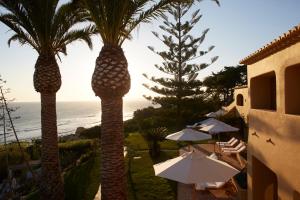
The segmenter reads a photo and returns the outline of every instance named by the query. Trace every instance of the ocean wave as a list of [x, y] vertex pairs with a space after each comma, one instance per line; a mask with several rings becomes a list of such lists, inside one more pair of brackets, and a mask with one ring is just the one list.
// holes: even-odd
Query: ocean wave
[[[59, 135], [63, 135], [75, 133], [77, 127], [82, 127], [89, 128], [101, 124], [101, 116], [100, 111], [95, 112], [96, 107], [98, 109], [98, 103], [74, 103], [69, 105], [64, 103], [58, 102], [58, 106], [57, 110], [58, 116], [63, 116], [63, 118], [58, 118], [57, 126]], [[16, 131], [20, 139], [40, 138], [41, 133], [40, 120], [40, 103], [36, 103], [28, 104], [24, 104], [20, 103], [20, 107], [23, 108], [18, 111], [18, 116], [21, 116], [21, 118], [14, 121], [15, 123]], [[127, 120], [132, 118], [134, 110], [138, 108], [142, 108], [143, 106], [139, 104], [134, 103], [135, 106], [126, 105], [123, 116], [123, 120]], [[14, 135], [12, 131], [8, 131], [10, 139], [14, 139]], [[3, 134], [0, 140], [0, 142], [3, 141]]]

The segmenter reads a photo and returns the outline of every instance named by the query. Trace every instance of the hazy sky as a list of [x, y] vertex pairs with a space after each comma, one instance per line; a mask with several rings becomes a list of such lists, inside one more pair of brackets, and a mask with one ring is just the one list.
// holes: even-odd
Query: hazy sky
[[[219, 56], [219, 60], [213, 65], [201, 72], [200, 78], [210, 75], [212, 71], [219, 71], [224, 66], [237, 65], [240, 60], [296, 25], [300, 23], [300, 0], [221, 0], [221, 8], [207, 0], [197, 5], [202, 11], [203, 17], [193, 32], [195, 36], [200, 35], [205, 28], [211, 28], [203, 44], [203, 48], [213, 44], [217, 47], [205, 58], [198, 63], [214, 56]], [[68, 50], [68, 57], [62, 56], [62, 62], [58, 61], [61, 70], [62, 80], [62, 86], [57, 95], [57, 101], [82, 101], [97, 100], [91, 88], [91, 78], [95, 64], [95, 60], [98, 55], [102, 45], [101, 40], [97, 37], [94, 38], [94, 48], [91, 52], [85, 44], [79, 42], [69, 45]], [[12, 89], [12, 95], [19, 101], [39, 101], [39, 94], [34, 91], [33, 84], [33, 77], [34, 65], [37, 58], [35, 51], [28, 46], [20, 46], [16, 42], [8, 49], [7, 40], [11, 34], [5, 26], [0, 23], [0, 73], [8, 82], [7, 86]], [[126, 95], [125, 99], [143, 99], [142, 94], [150, 94], [141, 84], [146, 82], [142, 75], [144, 73], [157, 76], [160, 73], [154, 69], [154, 64], [161, 63], [160, 57], [152, 53], [146, 46], [152, 45], [158, 49], [163, 48], [163, 45], [152, 35], [151, 30], [157, 30], [158, 22], [154, 22], [151, 24], [143, 25], [133, 34], [134, 39], [123, 44], [123, 48], [129, 64], [129, 70], [131, 75], [132, 83], [130, 92]]]

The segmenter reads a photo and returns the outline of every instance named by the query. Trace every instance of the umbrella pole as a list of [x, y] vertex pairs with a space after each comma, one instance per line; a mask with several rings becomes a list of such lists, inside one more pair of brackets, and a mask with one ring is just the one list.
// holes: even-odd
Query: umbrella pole
[[214, 142], [214, 153], [216, 153], [215, 146], [216, 146], [216, 142]]
[[196, 195], [197, 193], [193, 185], [192, 189], [193, 188], [192, 196], [192, 200], [198, 200], [196, 198], [197, 196]]

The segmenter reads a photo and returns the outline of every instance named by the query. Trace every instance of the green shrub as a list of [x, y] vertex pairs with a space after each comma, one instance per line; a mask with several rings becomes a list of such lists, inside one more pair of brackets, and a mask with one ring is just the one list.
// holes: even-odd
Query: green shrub
[[175, 142], [177, 141], [167, 140], [163, 140], [165, 141], [160, 142], [161, 149], [170, 150], [178, 150], [179, 148], [179, 143]]
[[130, 120], [126, 120], [124, 123], [124, 132], [126, 137], [127, 137], [129, 133], [136, 132], [139, 130], [139, 126], [137, 120], [133, 119], [128, 119]]
[[67, 167], [72, 164], [76, 164], [76, 161], [83, 155], [93, 150], [95, 146], [95, 145], [93, 140], [86, 139], [84, 140], [80, 140], [68, 141], [63, 143], [59, 143], [60, 161], [61, 166], [63, 169]]
[[93, 153], [86, 162], [83, 163], [78, 166], [75, 167], [69, 171], [64, 175], [65, 193], [65, 199], [68, 200], [93, 200], [99, 188], [100, 182], [100, 157], [99, 153]]
[[82, 131], [79, 135], [80, 138], [91, 139], [100, 139], [101, 135], [101, 127], [99, 126], [96, 126], [89, 128]]
[[86, 151], [84, 150], [92, 148], [93, 144], [93, 140], [87, 139], [83, 139], [81, 140], [77, 140], [69, 141], [61, 143], [58, 144], [60, 153], [61, 152], [64, 151], [71, 151], [69, 150], [76, 151]]
[[30, 155], [30, 159], [33, 160], [39, 160], [41, 155], [41, 150], [39, 145], [34, 144], [29, 146], [28, 146], [26, 150], [29, 155]]
[[[24, 163], [24, 162], [26, 158], [28, 160], [30, 159], [30, 155], [26, 152], [26, 149], [22, 147], [22, 151], [24, 151], [24, 153], [25, 159], [24, 158], [22, 154], [17, 145], [8, 145], [7, 150], [8, 148], [8, 164], [11, 165], [15, 165]], [[0, 153], [0, 179], [7, 177], [7, 167], [6, 158], [7, 154], [6, 151], [2, 150]]]

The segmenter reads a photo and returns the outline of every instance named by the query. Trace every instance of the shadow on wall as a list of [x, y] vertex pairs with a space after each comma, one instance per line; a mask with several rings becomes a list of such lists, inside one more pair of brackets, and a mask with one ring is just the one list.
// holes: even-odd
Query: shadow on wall
[[294, 192], [293, 199], [294, 200], [300, 200], [300, 193], [299, 192], [295, 190]]
[[[279, 186], [281, 191], [289, 195], [294, 198], [291, 200], [300, 200], [300, 194], [291, 184], [289, 180], [284, 179], [281, 173], [274, 170], [275, 169], [270, 168], [276, 175], [278, 183], [278, 187]], [[255, 158], [259, 161], [263, 163], [264, 160], [267, 160], [267, 158], [257, 151], [255, 151]], [[253, 169], [253, 158], [252, 160], [251, 158], [252, 162], [248, 162], [250, 161], [248, 159], [247, 167], [248, 169], [251, 168]], [[254, 148], [250, 142], [248, 145], [248, 150]], [[287, 200], [282, 197], [281, 197], [279, 193], [278, 194], [278, 200]], [[255, 199], [253, 198], [253, 200], [257, 200]], [[259, 200], [263, 200], [265, 199], [261, 199]], [[296, 173], [295, 175], [297, 176]], [[268, 165], [267, 167], [269, 167]]]
[[[278, 117], [278, 115], [282, 115], [281, 114], [274, 112], [261, 110], [263, 111], [254, 110], [256, 111], [250, 111], [249, 116], [249, 123], [252, 130], [248, 133], [252, 135], [255, 131], [258, 137], [262, 131], [266, 137], [271, 138], [275, 136], [276, 139], [284, 140], [288, 142], [300, 142], [299, 130], [300, 118], [296, 118], [290, 119], [289, 116], [283, 117]], [[276, 141], [272, 140], [272, 141], [276, 146]], [[262, 113], [257, 113], [260, 112]]]

